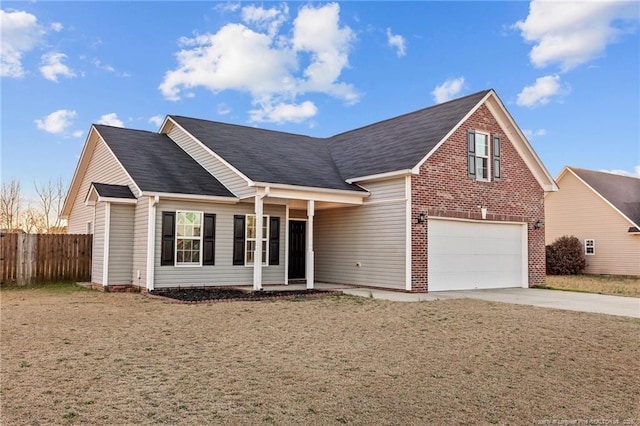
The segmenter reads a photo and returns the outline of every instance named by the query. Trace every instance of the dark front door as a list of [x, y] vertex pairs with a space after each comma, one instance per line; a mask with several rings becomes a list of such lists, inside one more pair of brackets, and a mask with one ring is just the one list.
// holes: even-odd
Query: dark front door
[[306, 232], [306, 221], [292, 221], [289, 222], [289, 258], [288, 275], [289, 279], [301, 279], [305, 278], [305, 272], [306, 264], [305, 260], [306, 240], [305, 236]]

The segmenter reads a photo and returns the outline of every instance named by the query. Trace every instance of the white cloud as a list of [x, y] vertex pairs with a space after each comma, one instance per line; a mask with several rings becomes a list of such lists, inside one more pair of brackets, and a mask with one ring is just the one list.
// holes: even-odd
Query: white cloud
[[202, 87], [215, 93], [225, 90], [234, 90], [250, 94], [253, 104], [260, 108], [249, 113], [259, 121], [270, 120], [284, 122], [288, 116], [294, 122], [318, 108], [309, 108], [310, 102], [296, 102], [297, 97], [310, 93], [321, 93], [330, 95], [351, 104], [359, 101], [360, 95], [352, 85], [338, 81], [343, 69], [348, 66], [348, 57], [356, 36], [350, 28], [339, 24], [339, 4], [328, 4], [317, 7], [307, 5], [302, 7], [294, 21], [292, 32], [285, 35], [278, 32], [288, 17], [288, 9], [285, 4], [279, 8], [246, 7], [242, 9], [243, 23], [231, 23], [224, 26], [215, 33], [208, 33], [189, 38], [183, 37], [178, 41], [182, 49], [176, 55], [178, 65], [176, 69], [167, 71], [159, 89], [168, 100], [179, 100], [190, 89]]
[[101, 124], [106, 125], [117, 127], [124, 127], [124, 123], [119, 119], [118, 118], [116, 113], [107, 113], [109, 114], [102, 115], [97, 122], [97, 124]]
[[602, 1], [578, 1], [574, 2], [560, 1], [532, 0], [526, 20], [515, 22], [514, 27], [520, 30], [523, 38], [534, 45], [530, 53], [530, 59], [534, 66], [543, 67], [557, 63], [563, 71], [567, 71], [602, 55], [608, 45], [615, 42], [625, 33], [635, 32], [635, 27], [639, 18], [638, 5], [634, 2]]
[[396, 49], [397, 57], [401, 57], [406, 55], [406, 42], [405, 38], [400, 35], [392, 34], [391, 28], [387, 28], [387, 32], [388, 45]]
[[76, 111], [72, 110], [60, 109], [40, 119], [34, 120], [38, 128], [52, 134], [64, 134], [67, 128], [69, 128], [73, 123], [73, 119], [75, 119], [77, 115]]
[[609, 170], [599, 170], [601, 171], [619, 175], [633, 177], [640, 178], [640, 165], [634, 166], [634, 170], [635, 171], [631, 172], [624, 170], [619, 169]]
[[53, 31], [58, 32], [62, 31], [64, 28], [63, 24], [58, 22], [55, 22], [51, 24], [50, 27]]
[[38, 24], [36, 16], [23, 11], [12, 11], [6, 12], [0, 8], [0, 76], [5, 77], [19, 78], [23, 77], [25, 73], [21, 62], [23, 54], [30, 51], [41, 41], [44, 31], [42, 27]]
[[538, 78], [532, 86], [526, 86], [517, 96], [517, 103], [518, 105], [532, 108], [549, 103], [552, 97], [562, 95], [568, 93], [568, 88], [561, 86], [560, 75], [550, 75]]
[[257, 122], [271, 122], [278, 123], [293, 122], [298, 123], [317, 115], [317, 108], [313, 102], [309, 101], [305, 101], [300, 104], [288, 104], [282, 103], [275, 105], [268, 104], [262, 105], [260, 109], [250, 111], [251, 120]]
[[98, 59], [94, 59], [93, 63], [96, 67], [97, 68], [114, 74], [118, 76], [119, 77], [129, 77], [132, 75], [126, 72], [121, 72], [117, 70], [112, 66], [108, 64], [104, 64]]
[[445, 102], [457, 96], [461, 92], [464, 87], [464, 83], [465, 81], [464, 77], [460, 77], [456, 78], [452, 78], [448, 79], [443, 83], [435, 88], [432, 92], [432, 94], [436, 103], [440, 103]]
[[526, 129], [522, 129], [522, 131], [528, 140], [532, 140], [538, 137], [545, 136], [546, 136], [547, 132], [545, 128], [541, 128], [536, 130]]
[[42, 55], [41, 60], [42, 65], [39, 69], [43, 77], [51, 81], [58, 82], [58, 76], [63, 76], [71, 79], [77, 75], [66, 65], [62, 61], [67, 58], [66, 54], [58, 52], [50, 52]]
[[160, 126], [162, 125], [164, 121], [164, 117], [160, 115], [157, 115], [150, 117], [148, 121], [153, 124], [159, 127]]
[[220, 115], [226, 115], [230, 113], [231, 112], [231, 108], [226, 104], [225, 103], [221, 103], [217, 105], [217, 113]]
[[77, 130], [73, 132], [72, 135], [74, 138], [79, 138], [83, 136], [84, 135], [84, 131], [80, 130]]

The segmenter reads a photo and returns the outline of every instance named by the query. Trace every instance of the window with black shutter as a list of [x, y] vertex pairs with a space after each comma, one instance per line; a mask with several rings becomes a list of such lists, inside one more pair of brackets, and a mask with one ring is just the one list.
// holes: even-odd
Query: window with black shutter
[[493, 139], [493, 176], [495, 181], [499, 181], [501, 178], [501, 145], [500, 136], [494, 134]]
[[475, 144], [475, 132], [471, 130], [468, 130], [468, 139], [467, 137], [468, 143], [468, 178], [476, 178], [476, 167]]
[[270, 217], [269, 236], [269, 265], [279, 265], [279, 259], [280, 249], [279, 245], [280, 227], [280, 217]]
[[174, 266], [175, 232], [175, 212], [162, 212], [162, 232], [161, 255], [161, 265], [165, 266], [168, 265]]
[[244, 265], [244, 257], [245, 235], [245, 215], [234, 215], [233, 246], [233, 265]]
[[216, 214], [204, 214], [204, 224], [203, 228], [204, 233], [203, 238], [203, 265], [215, 265], [215, 234]]

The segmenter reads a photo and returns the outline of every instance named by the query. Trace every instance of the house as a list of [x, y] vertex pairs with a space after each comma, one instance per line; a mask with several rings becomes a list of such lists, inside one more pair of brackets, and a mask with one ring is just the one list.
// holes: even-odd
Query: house
[[558, 187], [494, 91], [487, 90], [328, 138], [317, 138], [172, 115], [167, 116], [158, 133], [96, 125], [91, 127], [61, 213], [68, 219], [68, 233], [94, 233], [92, 281], [98, 286], [135, 286], [148, 290], [170, 287], [250, 285], [259, 290], [265, 284], [286, 284], [292, 280], [305, 280], [309, 289], [317, 282], [349, 284], [416, 292], [497, 287], [524, 287], [545, 282], [544, 217], [543, 194]]
[[585, 272], [595, 274], [640, 275], [640, 178], [630, 177], [566, 166], [557, 177], [559, 191], [547, 194], [545, 198], [546, 230], [546, 243], [550, 244], [556, 239], [565, 235], [573, 235], [583, 243], [587, 266]]

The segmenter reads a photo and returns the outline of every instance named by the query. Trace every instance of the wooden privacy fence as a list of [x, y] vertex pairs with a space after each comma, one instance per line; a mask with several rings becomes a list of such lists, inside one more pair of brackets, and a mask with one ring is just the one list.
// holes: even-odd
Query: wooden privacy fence
[[29, 234], [1, 233], [0, 238], [0, 248], [1, 278], [0, 285], [43, 283], [66, 281], [90, 281], [92, 235], [42, 234]]

